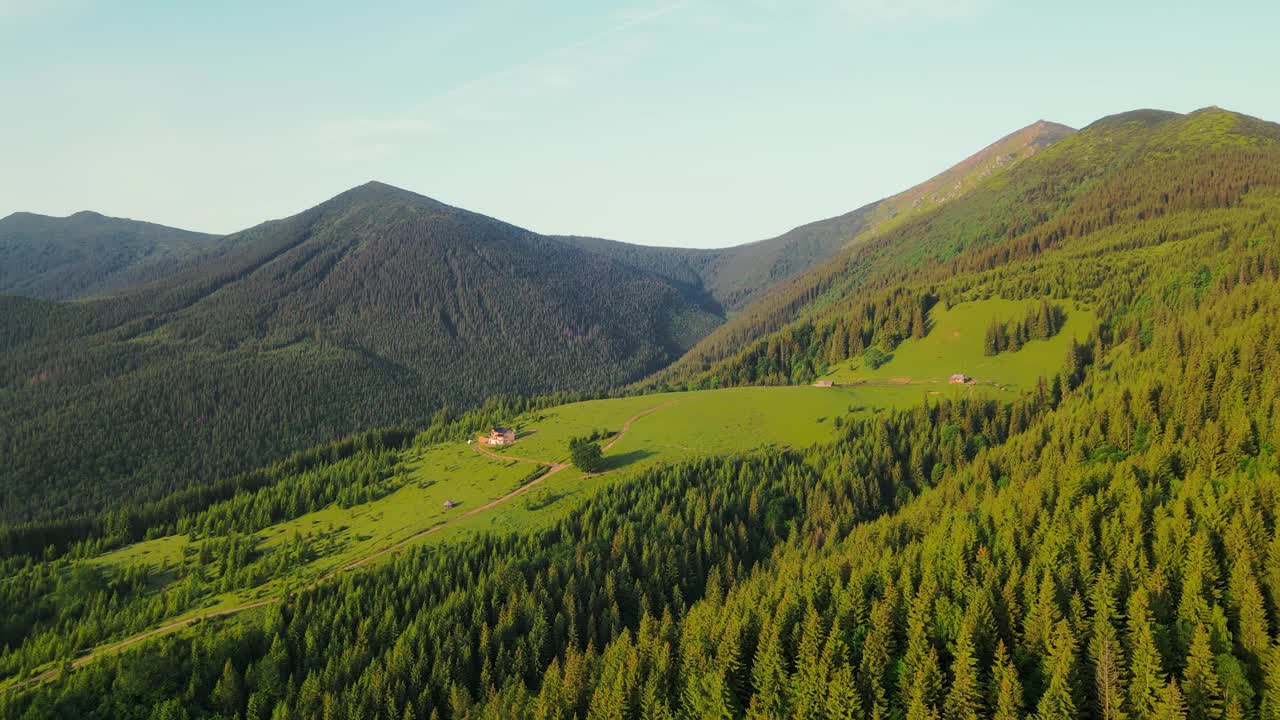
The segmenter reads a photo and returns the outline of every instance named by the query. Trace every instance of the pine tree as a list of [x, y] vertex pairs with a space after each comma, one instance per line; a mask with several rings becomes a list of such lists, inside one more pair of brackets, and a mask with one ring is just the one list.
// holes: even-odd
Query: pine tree
[[973, 641], [973, 619], [967, 616], [960, 629], [955, 645], [954, 657], [951, 665], [952, 673], [952, 681], [943, 706], [944, 716], [950, 720], [976, 720], [980, 713], [980, 695]]
[[1093, 668], [1094, 707], [1099, 717], [1105, 720], [1123, 720], [1126, 716], [1123, 708], [1124, 702], [1124, 660], [1113, 621], [1116, 611], [1109, 572], [1100, 572], [1095, 581], [1091, 598], [1094, 612], [1089, 643], [1087, 648], [1089, 660]]
[[1185, 700], [1176, 681], [1171, 678], [1164, 690], [1155, 716], [1155, 720], [1187, 720], [1187, 709]]
[[1130, 715], [1136, 720], [1147, 720], [1155, 716], [1159, 705], [1160, 692], [1165, 686], [1162, 662], [1155, 640], [1146, 589], [1140, 587], [1131, 594], [1128, 605], [1127, 638], [1129, 649], [1129, 683], [1127, 697], [1127, 705]]
[[753, 692], [746, 716], [751, 720], [781, 720], [787, 717], [787, 677], [777, 623], [770, 623], [757, 646], [752, 665], [752, 682]]
[[1066, 620], [1058, 622], [1054, 630], [1050, 651], [1046, 661], [1046, 673], [1048, 677], [1048, 687], [1038, 703], [1036, 716], [1038, 720], [1070, 720], [1076, 717], [1076, 706], [1074, 696], [1074, 678], [1076, 661], [1074, 636]]
[[997, 645], [992, 664], [991, 704], [994, 709], [993, 720], [1023, 720], [1023, 694], [1017, 671], [1010, 659], [1002, 639]]
[[1189, 720], [1217, 720], [1223, 717], [1224, 701], [1221, 685], [1215, 666], [1208, 630], [1202, 625], [1197, 625], [1194, 631], [1183, 677]]

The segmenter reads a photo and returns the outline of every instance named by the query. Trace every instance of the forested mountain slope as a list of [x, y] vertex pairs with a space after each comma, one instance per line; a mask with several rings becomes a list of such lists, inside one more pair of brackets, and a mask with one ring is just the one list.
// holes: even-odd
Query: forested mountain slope
[[[1128, 221], [1156, 219], [1175, 212], [1230, 206], [1252, 188], [1270, 181], [1277, 169], [1270, 163], [1280, 126], [1214, 107], [1184, 115], [1147, 109], [1104, 118], [975, 187], [971, 192], [945, 205], [905, 219], [781, 287], [716, 330], [651, 382], [659, 386], [692, 382], [700, 385], [749, 381], [783, 382], [812, 376], [820, 365], [853, 356], [874, 345], [890, 351], [900, 340], [923, 331], [920, 317], [930, 302], [927, 285], [904, 295], [908, 278], [940, 281], [956, 274], [993, 267], [1019, 254], [1033, 256], [1084, 233]], [[760, 356], [773, 358], [772, 364], [759, 364]]]
[[0, 295], [16, 295], [53, 300], [63, 300], [96, 296], [118, 291], [163, 278], [184, 264], [207, 253], [216, 252], [220, 245], [218, 236], [187, 231], [139, 221], [108, 217], [92, 212], [80, 212], [64, 218], [25, 213], [15, 213], [0, 220]]
[[[723, 381], [780, 383], [814, 362], [813, 347], [831, 351], [840, 326], [887, 348], [894, 336], [931, 333], [932, 310], [985, 298], [1070, 300], [1093, 308], [1098, 323], [1087, 342], [1071, 344], [1059, 370], [1010, 402], [976, 388], [952, 400], [923, 394], [916, 408], [847, 419], [841, 439], [800, 452], [766, 448], [746, 455], [694, 459], [611, 485], [548, 530], [500, 534], [421, 552], [307, 591], [242, 623], [200, 626], [78, 670], [59, 682], [0, 698], [0, 717], [23, 717], [748, 718], [758, 719], [937, 718], [1280, 718], [1280, 127], [1214, 109], [1184, 117], [1118, 116], [1077, 135], [1085, 143], [1043, 170], [1040, 197], [1026, 184], [1010, 184], [1009, 213], [953, 206], [931, 222], [952, 229], [974, 221], [969, 242], [941, 249], [915, 236], [930, 259], [904, 271], [896, 284], [848, 304], [832, 303], [807, 331], [796, 326], [716, 370]], [[18, 558], [24, 583], [55, 585], [56, 571]], [[1106, 167], [1088, 167], [1127, 148], [1134, 151]], [[1025, 211], [1033, 219], [1054, 207], [1039, 223], [1008, 224]]]
[[731, 312], [736, 312], [767, 296], [776, 286], [831, 258], [844, 248], [917, 215], [960, 198], [985, 181], [997, 176], [1075, 131], [1057, 123], [1039, 121], [1006, 136], [931, 179], [898, 194], [835, 217], [802, 225], [774, 238], [716, 250], [709, 250], [640, 246], [594, 238], [566, 237], [570, 241], [643, 269], [692, 285], [700, 280], [709, 295]]
[[186, 267], [163, 282], [94, 302], [60, 305], [19, 298], [0, 298], [0, 436], [1, 519], [10, 520], [110, 506], [236, 472], [372, 425], [424, 424], [443, 406], [464, 407], [494, 395], [597, 391], [633, 380], [670, 362], [721, 319], [697, 297], [654, 275], [549, 238], [382, 184], [370, 183], [288, 219], [270, 222], [225, 238], [226, 252]]

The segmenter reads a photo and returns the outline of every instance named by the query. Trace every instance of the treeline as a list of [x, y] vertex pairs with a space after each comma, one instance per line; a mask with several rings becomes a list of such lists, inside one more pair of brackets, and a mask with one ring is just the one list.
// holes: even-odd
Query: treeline
[[415, 436], [414, 445], [424, 447], [444, 442], [468, 439], [480, 432], [485, 432], [494, 426], [511, 424], [517, 417], [565, 404], [604, 397], [604, 393], [562, 392], [538, 396], [498, 396], [489, 398], [479, 406], [460, 413], [456, 412], [448, 405], [433, 414], [429, 426]]
[[935, 290], [900, 287], [858, 302], [823, 322], [808, 321], [799, 323], [751, 344], [731, 358], [712, 365], [695, 378], [684, 382], [673, 382], [676, 376], [659, 376], [655, 389], [711, 388], [755, 384], [808, 384], [830, 366], [875, 348], [890, 352], [905, 339], [924, 337], [928, 330], [928, 312], [938, 300]]
[[[202, 512], [214, 505], [241, 497], [251, 497], [262, 488], [270, 488], [285, 479], [296, 479], [311, 471], [334, 465], [354, 456], [400, 450], [416, 436], [415, 431], [399, 428], [383, 428], [364, 432], [323, 446], [296, 453], [275, 464], [211, 483], [175, 492], [159, 500], [118, 510], [83, 514], [72, 518], [0, 526], [0, 562], [12, 556], [25, 555], [50, 559], [69, 551], [76, 557], [89, 557], [110, 548], [148, 538], [172, 534], [183, 519]], [[308, 499], [307, 504], [314, 506], [318, 499]]]
[[1004, 321], [993, 318], [986, 331], [984, 338], [984, 354], [990, 357], [1005, 351], [1016, 352], [1030, 340], [1043, 340], [1055, 336], [1066, 322], [1066, 310], [1059, 304], [1051, 304], [1045, 299], [1038, 304], [1028, 308], [1024, 318]]

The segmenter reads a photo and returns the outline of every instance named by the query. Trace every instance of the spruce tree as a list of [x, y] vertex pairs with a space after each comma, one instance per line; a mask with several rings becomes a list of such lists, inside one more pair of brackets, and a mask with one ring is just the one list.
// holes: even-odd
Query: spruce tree
[[1155, 717], [1156, 720], [1187, 720], [1187, 711], [1186, 702], [1175, 679], [1170, 679], [1162, 693]]
[[1204, 625], [1197, 625], [1193, 633], [1191, 645], [1183, 674], [1183, 683], [1188, 709], [1188, 720], [1218, 720], [1223, 717], [1224, 701], [1222, 689], [1215, 665], [1208, 630]]
[[757, 646], [752, 665], [752, 673], [751, 677], [753, 692], [746, 716], [750, 720], [781, 720], [787, 717], [787, 676], [777, 623], [769, 623]]
[[1129, 658], [1129, 681], [1127, 697], [1127, 705], [1130, 715], [1136, 720], [1147, 720], [1154, 717], [1158, 709], [1160, 694], [1165, 685], [1162, 661], [1155, 640], [1146, 589], [1140, 587], [1131, 594], [1128, 605], [1127, 635]]
[[1021, 720], [1024, 716], [1023, 693], [1017, 670], [1011, 661], [1003, 640], [1000, 640], [997, 645], [992, 664], [991, 692], [993, 713], [993, 720]]
[[1272, 644], [1264, 659], [1263, 674], [1263, 689], [1260, 704], [1260, 720], [1280, 720], [1280, 644]]
[[1048, 686], [1037, 706], [1037, 720], [1071, 720], [1076, 717], [1076, 705], [1074, 695], [1074, 680], [1076, 659], [1075, 650], [1075, 638], [1067, 622], [1063, 620], [1058, 622], [1054, 630], [1050, 651], [1046, 661], [1046, 673], [1048, 677]]
[[961, 626], [955, 645], [954, 655], [951, 666], [952, 672], [952, 682], [944, 702], [943, 713], [948, 720], [976, 720], [980, 714], [980, 695], [973, 641], [973, 621], [971, 617], [966, 617]]
[[1126, 716], [1124, 710], [1124, 659], [1113, 620], [1116, 610], [1109, 573], [1102, 571], [1095, 580], [1091, 598], [1093, 616], [1087, 654], [1093, 669], [1093, 706], [1098, 717], [1108, 720], [1123, 720]]

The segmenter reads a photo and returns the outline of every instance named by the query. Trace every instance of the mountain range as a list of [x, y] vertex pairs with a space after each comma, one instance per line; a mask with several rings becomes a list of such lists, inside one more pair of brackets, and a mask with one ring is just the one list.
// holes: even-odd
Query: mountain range
[[159, 277], [73, 302], [0, 296], [0, 717], [277, 718], [956, 718], [1280, 718], [1280, 125], [1213, 107], [1186, 114], [1144, 109], [1103, 118], [1075, 132], [1041, 122], [914, 189], [828, 224], [737, 250], [679, 250], [537, 234], [386, 185], [365, 184], [297, 215], [230, 235]]
[[[1080, 132], [1042, 121], [1017, 131], [919, 186], [836, 218], [805, 225], [770, 240], [715, 251], [650, 247], [569, 236], [546, 236], [377, 182], [357, 187], [302, 213], [218, 238], [151, 227], [151, 250], [131, 264], [83, 251], [26, 278], [9, 271], [8, 287], [36, 288], [48, 297], [81, 297], [114, 291], [89, 302], [62, 304], [14, 296], [0, 297], [0, 334], [9, 350], [0, 356], [5, 395], [0, 448], [11, 460], [0, 473], [6, 492], [0, 515], [8, 521], [69, 514], [228, 475], [359, 429], [377, 425], [422, 425], [441, 410], [458, 411], [494, 396], [602, 392], [648, 377], [649, 385], [715, 381], [715, 365], [757, 353], [753, 345], [816, 313], [847, 309], [849, 300], [900, 282], [901, 276], [1051, 221], [1076, 197], [1121, 172], [1128, 161], [1175, 126], [1233, 114], [1215, 110], [1189, 116], [1143, 112], [1105, 119]], [[67, 227], [134, 227], [82, 213], [66, 220]], [[81, 230], [56, 246], [111, 247]], [[2, 225], [58, 227], [59, 221], [17, 215]], [[52, 277], [111, 276], [110, 283], [54, 283]], [[1274, 126], [1241, 118], [1252, 131], [1266, 134]]]

